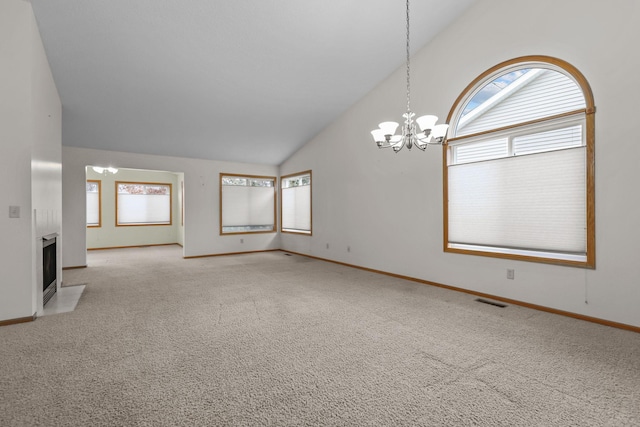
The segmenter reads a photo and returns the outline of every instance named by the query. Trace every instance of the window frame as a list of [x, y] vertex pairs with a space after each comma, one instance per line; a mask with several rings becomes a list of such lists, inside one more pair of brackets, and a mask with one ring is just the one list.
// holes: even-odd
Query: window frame
[[[86, 227], [89, 228], [101, 228], [102, 226], [102, 197], [101, 180], [96, 180], [88, 179], [87, 178], [86, 183], [92, 182], [90, 183], [96, 183], [98, 188], [98, 223], [89, 225], [91, 224], [86, 223]], [[85, 199], [85, 203], [86, 205], [86, 201]]]
[[[157, 182], [147, 182], [125, 181], [115, 181], [115, 226], [117, 227], [162, 226], [173, 226], [173, 188], [171, 183]], [[119, 184], [128, 184], [148, 186], [165, 186], [169, 188], [169, 222], [157, 223], [119, 223], [118, 207], [119, 203], [119, 193], [118, 188]]]
[[[309, 236], [313, 236], [313, 181], [312, 170], [308, 170], [286, 175], [280, 177], [280, 227], [281, 233], [285, 233]], [[289, 229], [285, 229], [283, 226], [283, 216], [284, 212], [283, 207], [283, 192], [284, 188], [282, 186], [285, 180], [295, 177], [303, 177], [308, 175], [310, 180], [309, 189], [309, 221], [310, 227], [308, 231]]]
[[[219, 173], [219, 232], [220, 236], [236, 235], [241, 234], [254, 234], [277, 233], [277, 192], [276, 187], [278, 184], [278, 179], [274, 176], [266, 176], [245, 174], [225, 173]], [[261, 230], [227, 231], [223, 231], [223, 180], [225, 177], [253, 179], [272, 180], [274, 185], [271, 187], [273, 190], [273, 227], [269, 230]]]
[[[534, 55], [515, 58], [498, 64], [482, 73], [463, 90], [454, 103], [447, 118], [447, 123], [452, 123], [460, 118], [462, 110], [477, 92], [501, 74], [521, 68], [546, 68], [562, 73], [572, 78], [582, 91], [585, 103], [585, 108], [477, 133], [448, 138], [442, 150], [443, 178], [443, 250], [447, 253], [482, 256], [514, 260], [526, 261], [595, 269], [596, 264], [595, 221], [595, 107], [592, 91], [584, 75], [576, 68], [565, 61], [549, 56]], [[542, 251], [505, 251], [505, 248], [479, 247], [475, 248], [451, 247], [449, 240], [449, 197], [448, 178], [451, 146], [457, 141], [486, 135], [507, 134], [528, 127], [536, 126], [578, 115], [585, 121], [583, 127], [586, 149], [586, 213], [586, 259], [580, 261], [556, 258], [553, 253], [546, 253]]]

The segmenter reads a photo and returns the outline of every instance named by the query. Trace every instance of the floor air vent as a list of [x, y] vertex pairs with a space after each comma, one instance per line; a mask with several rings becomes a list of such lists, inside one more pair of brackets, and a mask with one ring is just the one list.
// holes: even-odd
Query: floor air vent
[[490, 305], [502, 308], [508, 307], [506, 306], [508, 305], [497, 302], [488, 300], [481, 298], [479, 298], [475, 300], [475, 301]]

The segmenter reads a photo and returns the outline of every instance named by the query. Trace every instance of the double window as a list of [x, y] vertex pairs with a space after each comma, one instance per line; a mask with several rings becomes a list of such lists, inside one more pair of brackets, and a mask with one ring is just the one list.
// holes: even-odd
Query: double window
[[312, 203], [311, 181], [312, 171], [307, 171], [281, 177], [281, 231], [285, 233], [298, 233], [312, 235], [311, 209]]
[[275, 177], [256, 176], [250, 175], [220, 174], [220, 234], [257, 233], [276, 232], [275, 219], [276, 206], [275, 195]]
[[541, 57], [526, 57], [501, 64], [484, 73], [466, 89], [455, 104], [450, 116], [451, 132], [445, 153], [445, 251], [588, 267], [595, 268], [594, 169], [594, 107], [591, 92], [585, 78], [572, 66], [555, 58]]
[[115, 185], [116, 191], [116, 226], [164, 225], [172, 225], [172, 185], [165, 183], [151, 183], [129, 182], [116, 181]]

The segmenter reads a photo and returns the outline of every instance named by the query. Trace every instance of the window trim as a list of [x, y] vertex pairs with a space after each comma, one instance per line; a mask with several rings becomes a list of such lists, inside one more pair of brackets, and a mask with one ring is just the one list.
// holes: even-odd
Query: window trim
[[[295, 234], [298, 235], [313, 236], [313, 181], [312, 170], [307, 170], [296, 173], [288, 174], [280, 177], [280, 227], [281, 233]], [[283, 199], [282, 195], [283, 193], [282, 182], [286, 179], [298, 176], [304, 176], [309, 174], [310, 180], [309, 190], [310, 192], [310, 201], [309, 212], [310, 228], [308, 232], [304, 231], [297, 231], [289, 229], [285, 230], [283, 227], [283, 205], [282, 207]]]
[[[586, 109], [569, 112], [560, 115], [518, 124], [476, 134], [449, 138], [443, 146], [442, 154], [443, 176], [443, 252], [516, 260], [595, 269], [596, 265], [595, 224], [595, 108], [592, 90], [583, 74], [576, 68], [567, 62], [557, 58], [539, 55], [533, 56], [523, 56], [502, 62], [487, 70], [474, 79], [461, 93], [455, 101], [447, 117], [447, 123], [452, 123], [453, 119], [459, 117], [460, 110], [474, 94], [500, 72], [510, 68], [514, 70], [520, 66], [524, 68], [535, 66], [554, 70], [571, 76], [581, 89], [585, 100]], [[495, 252], [479, 249], [466, 249], [459, 247], [451, 247], [449, 243], [448, 221], [449, 217], [448, 206], [448, 177], [449, 143], [461, 139], [488, 133], [492, 133], [539, 122], [544, 122], [561, 117], [583, 113], [585, 118], [586, 171], [586, 261], [578, 261], [549, 257]]]
[[[274, 176], [265, 176], [244, 174], [224, 173], [219, 173], [219, 235], [223, 236], [245, 234], [254, 234], [277, 233], [277, 192], [276, 187], [278, 184], [278, 179]], [[274, 221], [273, 228], [270, 230], [242, 231], [226, 232], [223, 231], [223, 193], [222, 195], [223, 181], [223, 177], [230, 177], [254, 179], [268, 179], [273, 181], [273, 217]]]
[[[151, 182], [120, 181], [115, 181], [115, 227], [137, 227], [144, 226], [142, 227], [151, 226], [173, 226], [173, 189], [171, 183]], [[118, 220], [118, 184], [151, 185], [149, 186], [158, 185], [167, 186], [169, 189], [169, 223], [147, 223], [125, 224], [120, 224]]]
[[[93, 182], [91, 183], [96, 183], [98, 187], [98, 223], [97, 225], [91, 224], [93, 225], [86, 224], [87, 229], [88, 228], [101, 228], [102, 226], [102, 197], [101, 180], [96, 180], [88, 179], [87, 178], [86, 183]], [[85, 199], [85, 203], [86, 205], [86, 201]]]

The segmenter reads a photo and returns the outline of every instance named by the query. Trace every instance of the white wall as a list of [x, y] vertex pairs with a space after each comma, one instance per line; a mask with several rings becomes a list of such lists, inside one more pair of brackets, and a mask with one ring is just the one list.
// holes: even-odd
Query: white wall
[[[0, 267], [3, 273], [0, 282], [0, 321], [32, 316], [38, 309], [38, 288], [41, 296], [41, 268], [38, 264], [41, 236], [60, 232], [61, 185], [60, 168], [61, 147], [60, 143], [61, 115], [60, 102], [41, 41], [30, 3], [18, 0], [8, 0], [0, 3], [0, 92], [0, 144], [2, 151], [0, 158], [0, 199], [2, 203], [0, 210], [0, 231], [3, 243], [0, 247]], [[9, 218], [9, 206], [20, 206], [20, 218]]]
[[[57, 244], [58, 259], [60, 259], [62, 239], [61, 233], [62, 205], [61, 159], [62, 111], [60, 100], [35, 20], [31, 18], [31, 26], [33, 42], [32, 57], [31, 93], [32, 111], [31, 129], [33, 139], [31, 157], [31, 194], [33, 218], [32, 225], [32, 234], [35, 238], [32, 245], [32, 308], [42, 315], [42, 236], [57, 233], [61, 240]], [[62, 278], [62, 264], [57, 262], [57, 278]], [[57, 284], [59, 288], [60, 279]]]
[[121, 168], [160, 170], [183, 174], [184, 184], [185, 209], [184, 242], [184, 256], [194, 256], [275, 249], [281, 247], [278, 233], [219, 236], [219, 173], [232, 173], [277, 176], [278, 168], [274, 166], [226, 162], [97, 150], [71, 147], [62, 147], [63, 214], [63, 231], [65, 236], [62, 258], [65, 267], [86, 265], [86, 210], [85, 167], [89, 165], [110, 166]]
[[[585, 75], [593, 89], [596, 106], [596, 212], [597, 268], [593, 270], [443, 253], [442, 148], [398, 153], [377, 149], [369, 133], [382, 120], [400, 121], [405, 107], [405, 69], [401, 68], [282, 165], [280, 171], [282, 175], [309, 169], [313, 169], [313, 236], [281, 235], [284, 249], [449, 285], [640, 327], [640, 250], [636, 247], [640, 237], [640, 203], [637, 186], [640, 181], [640, 145], [636, 139], [637, 77], [640, 66], [640, 53], [632, 48], [632, 40], [637, 40], [640, 23], [640, 4], [633, 0], [616, 0], [610, 2], [481, 0], [412, 59], [412, 110], [418, 114], [435, 114], [445, 119], [455, 100], [465, 87], [485, 70], [503, 61], [525, 55], [549, 55], [568, 61]], [[506, 280], [507, 268], [515, 270], [515, 280]]]
[[[87, 249], [114, 247], [161, 244], [179, 243], [182, 232], [180, 224], [180, 208], [181, 192], [178, 174], [169, 172], [132, 169], [119, 169], [116, 174], [107, 173], [99, 174], [88, 166], [86, 175], [87, 179], [101, 181], [102, 226], [87, 228]], [[164, 183], [172, 185], [172, 225], [144, 226], [123, 226], [116, 227], [115, 223], [116, 219], [115, 186], [116, 181]]]
[[[31, 192], [30, 181], [31, 165], [30, 100], [30, 61], [31, 43], [29, 19], [29, 4], [16, 0], [0, 3], [0, 94], [0, 142], [2, 149], [0, 160], [0, 198], [2, 205], [0, 212], [0, 227], [3, 243], [0, 247], [0, 263], [3, 273], [0, 279], [0, 320], [23, 317], [32, 315], [31, 284]], [[7, 216], [10, 205], [20, 206], [21, 218], [11, 219]]]

